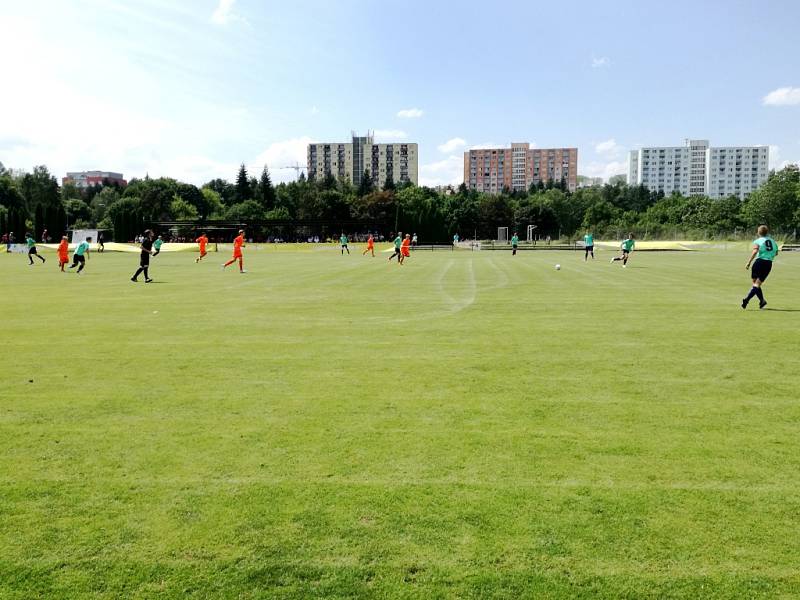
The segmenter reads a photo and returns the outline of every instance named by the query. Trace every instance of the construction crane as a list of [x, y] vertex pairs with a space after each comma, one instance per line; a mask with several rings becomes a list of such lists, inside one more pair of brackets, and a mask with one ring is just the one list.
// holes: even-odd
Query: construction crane
[[283, 170], [284, 169], [291, 169], [295, 170], [296, 174], [296, 178], [300, 178], [299, 177], [301, 171], [306, 171], [308, 167], [302, 166], [297, 162], [293, 165], [291, 165], [279, 167], [279, 169]]

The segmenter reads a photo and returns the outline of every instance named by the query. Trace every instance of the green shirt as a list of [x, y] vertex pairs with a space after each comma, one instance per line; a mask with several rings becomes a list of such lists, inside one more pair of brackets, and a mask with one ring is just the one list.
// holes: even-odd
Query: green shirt
[[622, 242], [622, 248], [627, 251], [629, 251], [629, 252], [633, 250], [635, 245], [635, 241], [633, 239], [630, 238], [626, 239]]
[[90, 246], [88, 242], [84, 240], [76, 247], [74, 254], [78, 256], [83, 256], [86, 251], [89, 250], [89, 246]]
[[348, 240], [347, 236], [343, 235], [340, 237], [340, 241], [342, 245], [347, 245], [348, 241]]
[[758, 247], [758, 253], [757, 258], [765, 260], [772, 261], [778, 253], [778, 245], [772, 237], [768, 236], [764, 236], [757, 239], [753, 242], [753, 245]]
[[29, 249], [35, 246], [36, 244], [35, 240], [31, 237], [27, 237], [26, 239], [26, 243]]
[[512, 245], [516, 246], [517, 244], [518, 246], [519, 239], [517, 235], [513, 235], [515, 236], [512, 236], [511, 241]]
[[156, 239], [154, 243], [154, 248], [157, 250], [159, 250], [162, 244], [164, 243], [163, 240], [160, 239]]
[[394, 243], [395, 248], [398, 249], [401, 247], [402, 241], [401, 237], [399, 236], [395, 238]]
[[593, 234], [585, 234], [583, 240], [584, 238], [584, 242], [585, 246], [593, 246]]

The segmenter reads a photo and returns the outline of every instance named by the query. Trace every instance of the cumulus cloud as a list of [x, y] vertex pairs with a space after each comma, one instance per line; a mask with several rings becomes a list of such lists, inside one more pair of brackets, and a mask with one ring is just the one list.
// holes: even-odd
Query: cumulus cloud
[[426, 164], [420, 165], [420, 184], [426, 186], [449, 185], [460, 185], [463, 181], [463, 157], [452, 155], [440, 161]]
[[781, 106], [800, 105], [800, 87], [781, 87], [770, 92], [762, 98], [762, 104], [766, 106]]
[[607, 182], [610, 177], [617, 175], [627, 175], [628, 171], [628, 163], [621, 161], [613, 160], [611, 161], [593, 161], [581, 167], [581, 175], [592, 177], [600, 177]]
[[402, 109], [397, 113], [397, 117], [402, 118], [411, 119], [418, 118], [422, 117], [424, 113], [423, 110], [416, 108], [411, 108], [409, 109]]
[[470, 150], [491, 149], [500, 147], [500, 145], [495, 142], [490, 141], [475, 145], [470, 146]]
[[211, 17], [212, 22], [219, 25], [225, 25], [236, 17], [233, 12], [233, 5], [235, 4], [235, 0], [219, 0], [219, 2]]
[[[304, 168], [307, 164], [307, 152], [308, 144], [312, 143], [312, 138], [305, 136], [272, 143], [252, 161], [247, 166], [249, 172], [253, 175], [260, 173], [264, 165], [268, 166], [272, 178], [274, 182], [290, 181], [296, 178], [296, 171], [287, 167], [298, 165]], [[228, 179], [233, 176], [229, 174]]]
[[601, 57], [593, 57], [592, 60], [591, 66], [596, 69], [601, 68], [606, 68], [610, 66], [610, 59], [605, 56]]
[[391, 129], [380, 129], [374, 131], [374, 136], [376, 141], [384, 143], [387, 142], [391, 142], [400, 139], [405, 139], [409, 136], [405, 131], [401, 130]]
[[463, 138], [455, 137], [436, 147], [440, 152], [446, 154], [450, 154], [462, 149], [466, 146], [466, 142]]
[[607, 140], [597, 143], [594, 148], [597, 154], [608, 158], [615, 157], [621, 153], [622, 149], [619, 144], [617, 144], [614, 138], [612, 138]]

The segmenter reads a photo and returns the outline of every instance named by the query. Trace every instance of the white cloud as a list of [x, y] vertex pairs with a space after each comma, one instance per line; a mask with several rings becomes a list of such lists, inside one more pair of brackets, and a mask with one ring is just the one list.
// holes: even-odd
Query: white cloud
[[596, 154], [609, 158], [613, 158], [619, 156], [622, 151], [622, 149], [616, 142], [614, 138], [612, 138], [595, 144], [595, 150]]
[[[297, 138], [275, 142], [271, 144], [252, 161], [247, 166], [249, 173], [257, 177], [264, 165], [268, 165], [273, 182], [291, 181], [295, 179], [297, 174], [294, 170], [285, 167], [292, 167], [298, 164], [301, 168], [307, 165], [307, 152], [308, 144], [312, 142], [311, 137], [306, 136]], [[226, 178], [231, 179], [234, 175], [230, 175]]]
[[424, 113], [423, 110], [416, 108], [411, 108], [409, 109], [403, 109], [398, 112], [396, 117], [410, 119], [414, 118], [418, 118], [422, 117]]
[[446, 154], [450, 154], [462, 149], [466, 146], [466, 142], [463, 138], [455, 137], [436, 147], [440, 152]]
[[495, 148], [499, 148], [501, 146], [495, 142], [489, 141], [491, 142], [486, 142], [476, 145], [470, 146], [470, 150], [489, 149]]
[[769, 92], [762, 100], [762, 104], [766, 106], [779, 106], [800, 105], [800, 87], [782, 87]]
[[613, 160], [614, 161], [593, 161], [581, 167], [580, 172], [581, 175], [592, 177], [602, 177], [607, 182], [609, 178], [615, 175], [627, 175], [628, 171], [628, 165], [626, 162]]
[[374, 130], [374, 136], [376, 141], [384, 143], [385, 142], [391, 142], [400, 139], [405, 139], [409, 136], [405, 131], [388, 129], [386, 130]]
[[235, 0], [219, 0], [219, 2], [211, 17], [212, 22], [219, 25], [225, 25], [236, 17], [232, 11]]
[[593, 57], [591, 64], [592, 68], [606, 68], [610, 66], [610, 59], [605, 56], [601, 57]]
[[319, 108], [315, 105], [310, 109], [310, 114], [313, 116], [315, 116], [319, 114], [320, 112]]
[[440, 161], [432, 163], [424, 164], [420, 166], [420, 184], [426, 186], [449, 185], [458, 185], [463, 183], [463, 156], [458, 156], [452, 155]]

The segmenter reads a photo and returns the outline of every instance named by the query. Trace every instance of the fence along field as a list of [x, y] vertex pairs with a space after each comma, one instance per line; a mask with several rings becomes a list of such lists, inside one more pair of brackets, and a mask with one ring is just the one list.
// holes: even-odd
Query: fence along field
[[58, 273], [50, 263], [28, 267], [24, 256], [0, 254], [5, 340], [13, 340], [0, 375], [4, 396], [0, 418], [0, 587], [8, 597], [219, 596], [431, 596], [769, 597], [798, 594], [798, 451], [794, 345], [786, 332], [796, 328], [800, 269], [796, 255], [781, 255], [766, 288], [772, 310], [742, 312], [737, 303], [749, 283], [742, 252], [636, 252], [626, 270], [608, 264], [610, 252], [599, 249], [597, 260], [584, 264], [581, 253], [419, 252], [399, 267], [379, 257], [343, 256], [333, 247], [314, 252], [245, 251], [246, 276], [220, 271], [217, 260], [194, 265], [193, 253], [164, 252], [152, 261], [152, 286], [128, 282], [138, 257], [127, 253], [93, 254], [82, 277]]

